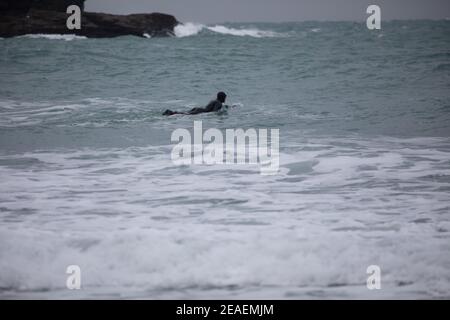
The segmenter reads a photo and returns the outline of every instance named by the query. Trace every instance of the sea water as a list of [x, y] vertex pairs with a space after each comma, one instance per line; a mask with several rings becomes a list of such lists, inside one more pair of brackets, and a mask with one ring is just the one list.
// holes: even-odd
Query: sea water
[[[173, 38], [122, 37], [111, 39], [89, 39], [75, 36], [39, 35], [0, 39], [0, 298], [281, 298], [285, 299], [338, 298], [450, 298], [450, 21], [395, 21], [383, 23], [381, 30], [368, 30], [364, 22], [318, 22], [203, 25], [192, 23], [177, 27]], [[192, 129], [194, 120], [202, 122], [204, 128], [280, 129], [280, 169], [276, 175], [261, 176], [258, 166], [176, 165], [171, 161], [171, 133], [178, 128]], [[219, 90], [228, 93], [228, 103], [238, 105], [227, 113], [164, 117], [160, 114], [166, 109], [184, 111], [207, 104]], [[66, 285], [68, 265], [81, 267], [81, 290], [69, 290]], [[381, 269], [380, 290], [367, 290], [367, 268], [374, 265]]]

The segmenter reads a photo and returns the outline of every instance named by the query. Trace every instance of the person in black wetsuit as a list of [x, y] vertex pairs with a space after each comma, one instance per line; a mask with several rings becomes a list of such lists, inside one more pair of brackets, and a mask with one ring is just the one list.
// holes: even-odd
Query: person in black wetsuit
[[217, 98], [216, 100], [212, 100], [206, 107], [202, 108], [196, 107], [198, 108], [194, 108], [187, 112], [182, 112], [167, 110], [162, 114], [164, 115], [168, 115], [166, 116], [178, 114], [193, 115], [201, 113], [215, 112], [218, 111], [224, 107], [223, 104], [225, 101], [227, 96], [224, 92], [220, 92], [217, 94]]

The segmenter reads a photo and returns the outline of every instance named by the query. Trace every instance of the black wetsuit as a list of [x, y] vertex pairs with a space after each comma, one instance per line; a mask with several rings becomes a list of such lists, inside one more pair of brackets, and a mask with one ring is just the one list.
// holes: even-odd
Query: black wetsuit
[[223, 106], [222, 102], [216, 99], [217, 100], [212, 100], [205, 108], [201, 108], [199, 107], [191, 109], [189, 112], [179, 112], [175, 111], [167, 110], [162, 114], [164, 115], [185, 114], [193, 115], [201, 113], [214, 112], [219, 111]]

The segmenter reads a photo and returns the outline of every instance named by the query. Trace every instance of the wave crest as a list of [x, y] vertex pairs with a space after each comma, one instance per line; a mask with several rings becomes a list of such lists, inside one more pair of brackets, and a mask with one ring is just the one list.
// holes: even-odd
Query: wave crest
[[174, 32], [177, 38], [178, 37], [183, 37], [192, 36], [197, 34], [206, 27], [204, 26], [206, 25], [191, 23], [186, 23], [184, 24], [179, 24], [174, 28]]
[[180, 24], [175, 27], [174, 32], [177, 37], [184, 37], [193, 36], [199, 34], [203, 30], [208, 30], [212, 32], [221, 34], [225, 35], [242, 36], [248, 36], [257, 38], [270, 37], [277, 37], [284, 36], [283, 34], [268, 30], [260, 30], [255, 28], [245, 29], [239, 29], [228, 27], [222, 25], [208, 26], [201, 24], [194, 23], [188, 22], [190, 23]]

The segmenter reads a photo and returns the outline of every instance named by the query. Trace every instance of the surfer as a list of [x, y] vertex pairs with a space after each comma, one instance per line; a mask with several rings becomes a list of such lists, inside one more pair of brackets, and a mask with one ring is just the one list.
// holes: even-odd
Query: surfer
[[203, 113], [214, 112], [218, 111], [225, 107], [226, 108], [228, 107], [224, 105], [227, 95], [223, 92], [219, 92], [216, 99], [211, 101], [207, 106], [203, 108], [199, 107], [194, 108], [187, 112], [183, 112], [173, 111], [168, 109], [162, 114], [168, 116], [177, 114], [192, 115]]

